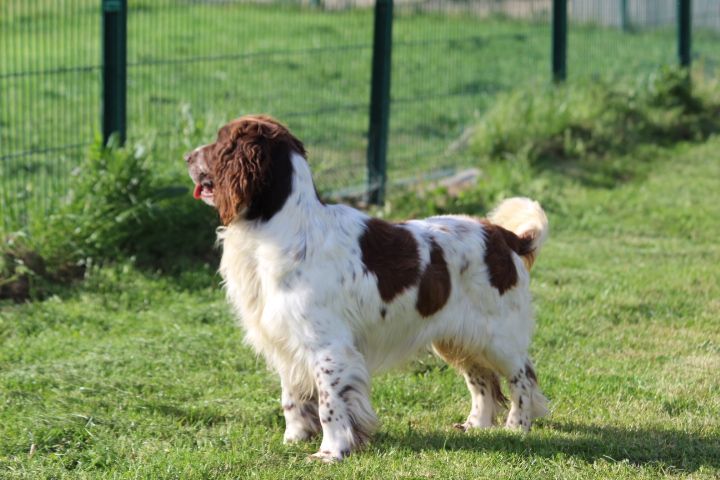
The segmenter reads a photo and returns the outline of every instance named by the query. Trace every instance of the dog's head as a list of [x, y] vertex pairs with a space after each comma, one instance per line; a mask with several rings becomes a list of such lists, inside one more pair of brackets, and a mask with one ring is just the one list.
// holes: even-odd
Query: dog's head
[[201, 146], [185, 155], [190, 176], [195, 184], [194, 197], [216, 208], [224, 225], [228, 225], [239, 217], [249, 220], [268, 220], [281, 209], [291, 192], [293, 170], [291, 156], [293, 152], [305, 156], [306, 152], [302, 142], [292, 135], [287, 128], [269, 116], [257, 115], [248, 115], [232, 121], [221, 128], [214, 143]]

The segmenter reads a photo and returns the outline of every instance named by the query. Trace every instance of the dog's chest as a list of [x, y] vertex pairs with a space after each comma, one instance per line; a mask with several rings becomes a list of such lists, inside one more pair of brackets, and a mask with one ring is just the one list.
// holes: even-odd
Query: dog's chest
[[272, 318], [272, 312], [277, 310], [284, 296], [281, 292], [291, 272], [281, 249], [252, 242], [237, 244], [225, 241], [220, 268], [229, 300], [239, 314], [241, 322], [250, 337], [263, 337], [262, 343], [271, 342], [277, 328]]
[[264, 299], [261, 282], [258, 273], [258, 263], [252, 252], [230, 246], [226, 242], [221, 262], [220, 269], [228, 299], [238, 312], [243, 323], [258, 321], [264, 306]]

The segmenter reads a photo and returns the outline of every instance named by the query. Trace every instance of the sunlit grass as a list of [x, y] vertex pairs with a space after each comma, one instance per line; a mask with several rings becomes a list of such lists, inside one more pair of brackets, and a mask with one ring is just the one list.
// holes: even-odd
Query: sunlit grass
[[[720, 473], [720, 349], [720, 246], [720, 207], [715, 192], [720, 191], [720, 142], [716, 137], [706, 144], [653, 151], [655, 159], [648, 172], [612, 188], [596, 187], [553, 170], [533, 174], [551, 187], [537, 190], [548, 207], [552, 233], [532, 273], [539, 325], [533, 349], [541, 384], [551, 401], [552, 414], [526, 436], [499, 431], [460, 433], [450, 427], [468, 413], [469, 399], [464, 384], [453, 370], [429, 356], [373, 380], [373, 401], [382, 425], [371, 446], [339, 465], [310, 464], [306, 459], [319, 442], [284, 447], [278, 380], [242, 342], [242, 333], [234, 324], [212, 267], [194, 269], [170, 278], [123, 265], [92, 270], [84, 284], [60, 289], [54, 297], [23, 305], [2, 304], [0, 312], [0, 478], [460, 478], [716, 478]], [[397, 204], [388, 214], [401, 218], [415, 207]]]

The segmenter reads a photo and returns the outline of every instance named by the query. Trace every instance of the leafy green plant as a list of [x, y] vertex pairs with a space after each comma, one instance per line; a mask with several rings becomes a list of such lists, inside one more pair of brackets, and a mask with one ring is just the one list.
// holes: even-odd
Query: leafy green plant
[[[179, 271], [188, 262], [213, 262], [216, 255], [213, 245], [216, 216], [213, 210], [193, 200], [188, 193], [187, 180], [156, 173], [151, 167], [155, 158], [155, 150], [138, 147], [119, 148], [115, 142], [104, 148], [98, 139], [89, 151], [87, 157], [76, 169], [66, 196], [57, 212], [45, 218], [36, 218], [26, 231], [8, 237], [0, 250], [3, 254], [0, 269], [0, 279], [6, 296], [23, 299], [31, 294], [31, 280], [36, 279], [65, 282], [82, 276], [89, 265], [130, 260], [138, 265], [171, 272]], [[22, 290], [18, 295], [14, 293], [18, 288]]]
[[50, 216], [44, 228], [37, 226], [32, 229], [40, 234], [39, 247], [51, 258], [66, 258], [79, 261], [90, 261], [101, 258], [115, 259], [130, 246], [133, 233], [141, 223], [145, 223], [152, 207], [153, 195], [147, 159], [143, 152], [120, 149], [115, 146], [104, 148], [96, 141], [86, 159], [75, 171], [64, 205], [59, 212]]
[[604, 82], [577, 83], [560, 87], [549, 87], [543, 92], [520, 90], [501, 97], [478, 124], [470, 141], [470, 148], [480, 159], [501, 160], [516, 156], [527, 157], [532, 164], [627, 153], [644, 144], [669, 145], [678, 141], [702, 139], [720, 130], [720, 99], [714, 86], [705, 85], [699, 75], [697, 85], [692, 86], [685, 71], [669, 68], [664, 68], [631, 84], [614, 85]]
[[211, 248], [216, 221], [214, 212], [194, 201], [183, 184], [179, 184], [179, 179], [161, 179], [151, 168], [155, 153], [141, 148], [120, 148], [112, 144], [107, 148], [96, 142], [86, 160], [76, 171], [65, 203], [58, 213], [51, 216], [44, 228], [33, 228], [40, 234], [37, 243], [39, 250], [56, 263], [73, 262], [83, 264], [135, 257], [140, 264], [168, 268], [181, 257], [206, 257]]

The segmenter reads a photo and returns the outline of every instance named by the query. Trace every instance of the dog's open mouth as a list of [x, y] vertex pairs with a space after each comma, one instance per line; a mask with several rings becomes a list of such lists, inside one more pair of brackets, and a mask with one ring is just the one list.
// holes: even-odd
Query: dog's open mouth
[[195, 199], [212, 200], [213, 196], [213, 183], [208, 180], [207, 180], [195, 185], [193, 196]]

